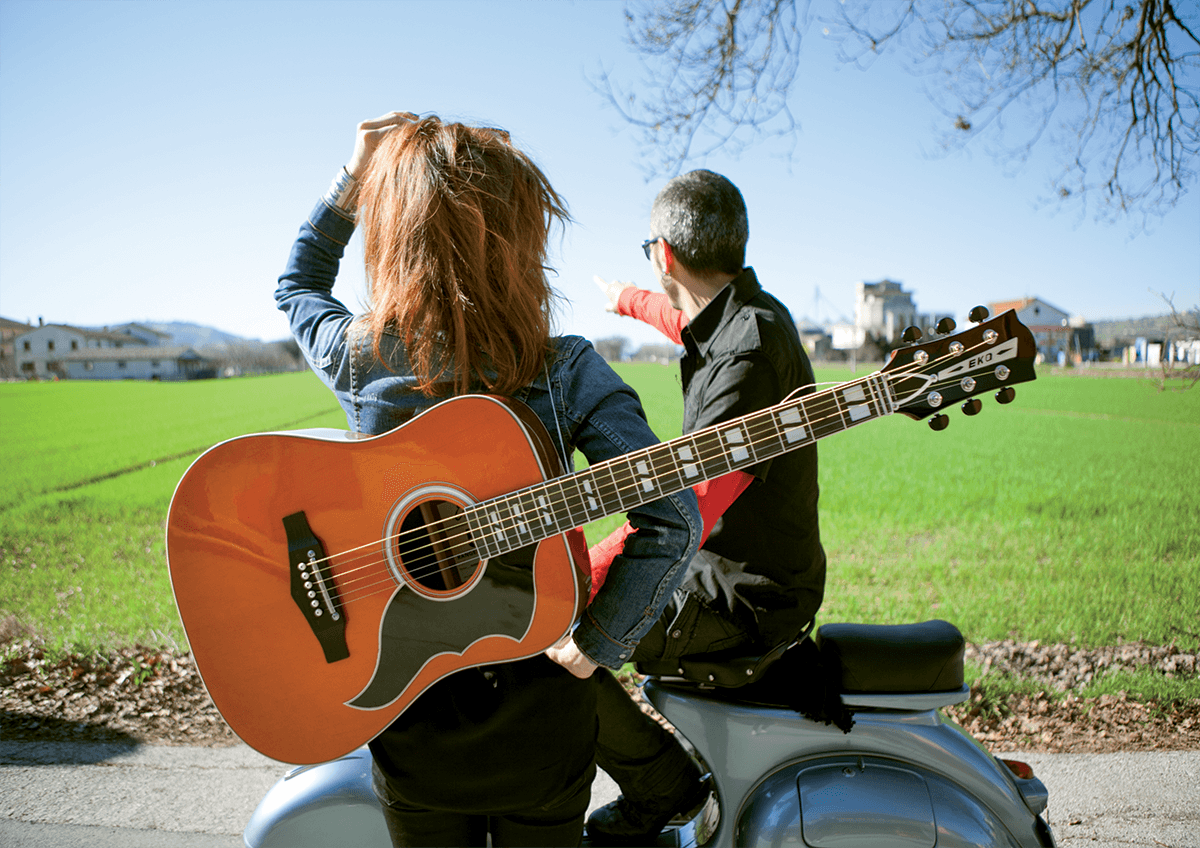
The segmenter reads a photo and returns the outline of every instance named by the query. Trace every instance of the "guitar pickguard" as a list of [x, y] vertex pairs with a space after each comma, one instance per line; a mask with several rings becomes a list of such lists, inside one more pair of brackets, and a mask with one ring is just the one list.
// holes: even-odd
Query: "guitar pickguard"
[[378, 660], [371, 681], [347, 706], [368, 710], [383, 709], [396, 700], [431, 659], [440, 654], [451, 653], [460, 655], [480, 639], [490, 637], [520, 641], [528, 631], [536, 604], [532, 567], [536, 544], [488, 561], [483, 574], [471, 590], [448, 600], [435, 600], [403, 587], [392, 596], [381, 620]]

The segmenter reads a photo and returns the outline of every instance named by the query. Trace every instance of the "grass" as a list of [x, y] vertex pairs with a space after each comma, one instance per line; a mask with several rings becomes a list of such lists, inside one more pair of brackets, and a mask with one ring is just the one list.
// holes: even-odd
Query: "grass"
[[345, 419], [329, 391], [310, 373], [191, 383], [102, 382], [0, 383], [0, 457], [5, 485], [0, 488], [0, 618], [9, 615], [21, 627], [44, 638], [49, 649], [87, 652], [137, 644], [186, 646], [165, 567], [164, 519], [173, 490], [194, 457], [214, 443], [248, 432], [300, 427], [345, 427]]
[[[989, 401], [978, 417], [952, 416], [951, 428], [941, 433], [898, 415], [821, 442], [822, 532], [831, 565], [821, 621], [907, 622], [936, 617], [954, 621], [973, 642], [1010, 637], [1096, 646], [1139, 640], [1197, 650], [1200, 642], [1200, 483], [1193, 467], [1200, 448], [1200, 392], [1158, 393], [1146, 382], [1047, 375], [1018, 388], [1016, 402], [1004, 407]], [[301, 427], [345, 427], [345, 419], [327, 389], [310, 373], [180, 384], [106, 383], [0, 384], [0, 452], [6, 485], [0, 488], [0, 610], [56, 648], [86, 652], [137, 643], [186, 647], [164, 567], [163, 521], [173, 488], [195, 454], [220, 440], [248, 432]], [[617, 370], [636, 387], [659, 437], [678, 436], [681, 418], [677, 368], [622, 364]], [[615, 517], [586, 528], [593, 543], [621, 520]], [[844, 370], [819, 372], [820, 381], [849, 379]]]

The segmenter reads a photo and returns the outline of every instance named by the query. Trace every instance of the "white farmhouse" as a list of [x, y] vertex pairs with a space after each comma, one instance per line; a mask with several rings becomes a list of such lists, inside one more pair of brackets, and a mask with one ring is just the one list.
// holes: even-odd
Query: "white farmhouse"
[[69, 376], [63, 358], [81, 351], [95, 351], [107, 349], [144, 348], [148, 345], [144, 339], [129, 334], [92, 330], [60, 324], [43, 324], [39, 318], [39, 326], [26, 332], [17, 334], [13, 339], [14, 355], [17, 373], [24, 378], [51, 378]]
[[129, 379], [152, 380], [183, 380], [215, 376], [214, 364], [188, 346], [130, 346], [122, 348], [106, 348], [75, 351], [63, 357], [68, 377], [75, 379], [104, 380]]
[[129, 379], [182, 380], [215, 375], [215, 364], [187, 346], [163, 346], [170, 336], [139, 324], [129, 324], [97, 330], [58, 324], [45, 324], [39, 318], [39, 325], [13, 335], [12, 346], [16, 375], [28, 379]]
[[1073, 317], [1067, 312], [1036, 297], [1028, 297], [1018, 300], [989, 303], [988, 307], [992, 315], [997, 315], [1010, 309], [1015, 310], [1018, 318], [1030, 331], [1034, 337], [1041, 361], [1064, 362], [1068, 359], [1078, 362], [1091, 356], [1095, 348], [1094, 328], [1078, 316]]

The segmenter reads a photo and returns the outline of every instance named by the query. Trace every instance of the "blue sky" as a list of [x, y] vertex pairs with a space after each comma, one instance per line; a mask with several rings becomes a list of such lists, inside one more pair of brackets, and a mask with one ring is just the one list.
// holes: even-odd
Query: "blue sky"
[[[639, 166], [639, 140], [587, 83], [603, 68], [630, 85], [643, 73], [624, 40], [621, 2], [136, 2], [36, 3], [0, 1], [0, 316], [93, 326], [133, 320], [196, 322], [250, 338], [283, 339], [288, 329], [271, 296], [298, 225], [351, 151], [355, 123], [398, 108], [506, 127], [565, 196], [576, 219], [557, 250], [560, 329], [596, 338], [620, 334], [636, 342], [656, 340], [652, 331], [606, 313], [592, 274], [655, 286], [639, 245], [647, 234], [649, 206], [663, 180], [646, 180]], [[807, 33], [800, 82], [790, 104], [801, 126], [790, 162], [776, 145], [690, 163], [723, 172], [742, 188], [751, 214], [750, 264], [798, 318], [852, 317], [856, 283], [891, 278], [913, 292], [919, 310], [963, 315], [975, 303], [1034, 296], [1091, 320], [1163, 313], [1162, 291], [1183, 308], [1200, 301], [1200, 195], [1194, 192], [1146, 234], [1037, 204], [1054, 163], [1041, 152], [1015, 174], [998, 165], [982, 148], [937, 156], [937, 114], [913, 77], [887, 56], [867, 72], [840, 65], [815, 26]], [[335, 292], [352, 307], [362, 303], [361, 244], [355, 239]]]

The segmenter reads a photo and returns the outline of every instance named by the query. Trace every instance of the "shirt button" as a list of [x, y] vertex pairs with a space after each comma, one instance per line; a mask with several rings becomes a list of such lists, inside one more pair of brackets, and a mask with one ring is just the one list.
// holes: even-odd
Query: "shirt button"
[[676, 629], [671, 634], [673, 638], [679, 638], [681, 635], [681, 631], [682, 630]]

